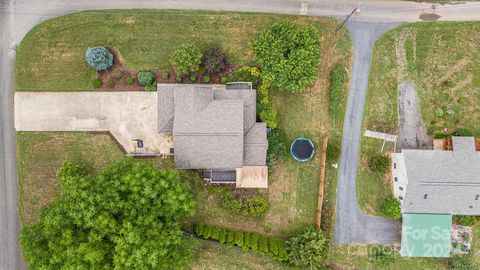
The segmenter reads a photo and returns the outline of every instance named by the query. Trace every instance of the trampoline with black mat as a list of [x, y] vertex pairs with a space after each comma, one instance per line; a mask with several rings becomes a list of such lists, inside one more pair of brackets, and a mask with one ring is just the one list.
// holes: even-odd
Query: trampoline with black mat
[[292, 158], [300, 162], [305, 162], [310, 160], [313, 156], [315, 152], [315, 148], [313, 142], [311, 141], [307, 138], [302, 135], [301, 137], [295, 139], [292, 143], [290, 149], [290, 151]]

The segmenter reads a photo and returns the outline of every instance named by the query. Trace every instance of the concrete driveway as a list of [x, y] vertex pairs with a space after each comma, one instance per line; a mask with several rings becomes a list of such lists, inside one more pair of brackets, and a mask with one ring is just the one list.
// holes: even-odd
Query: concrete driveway
[[[168, 153], [170, 146], [167, 142], [167, 135], [158, 133], [158, 127], [157, 92], [15, 92], [15, 127], [17, 131], [109, 131], [128, 153], [146, 153], [151, 154]], [[143, 149], [137, 149], [135, 139], [142, 139], [144, 144]]]

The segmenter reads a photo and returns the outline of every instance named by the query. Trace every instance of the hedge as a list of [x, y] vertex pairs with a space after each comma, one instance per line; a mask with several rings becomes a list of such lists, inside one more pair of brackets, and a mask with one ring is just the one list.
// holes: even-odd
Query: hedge
[[235, 231], [224, 227], [200, 223], [194, 226], [194, 230], [197, 236], [207, 239], [211, 239], [231, 246], [235, 245], [239, 247], [244, 251], [252, 251], [256, 253], [268, 255], [274, 260], [283, 261], [287, 260], [288, 255], [285, 249], [285, 240], [278, 238], [264, 236], [253, 232]]
[[332, 117], [338, 118], [341, 111], [342, 99], [344, 90], [344, 86], [346, 78], [346, 71], [343, 65], [338, 64], [333, 67], [331, 72], [330, 81], [331, 79], [330, 86], [330, 90], [329, 97], [330, 103], [329, 110]]

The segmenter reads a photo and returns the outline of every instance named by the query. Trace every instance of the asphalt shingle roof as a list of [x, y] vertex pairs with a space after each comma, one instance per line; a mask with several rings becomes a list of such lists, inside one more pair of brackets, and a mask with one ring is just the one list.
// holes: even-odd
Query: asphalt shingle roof
[[159, 110], [159, 132], [169, 132], [173, 133], [175, 163], [178, 168], [193, 169], [231, 170], [247, 165], [255, 165], [264, 166], [266, 162], [266, 153], [268, 145], [266, 134], [266, 123], [256, 123], [256, 90], [213, 90], [210, 86], [167, 84], [161, 84], [157, 86]]
[[474, 137], [453, 137], [453, 151], [425, 150], [402, 150], [408, 180], [408, 184], [402, 206], [402, 212], [407, 213], [453, 214], [456, 215], [480, 215], [480, 152], [475, 151]]

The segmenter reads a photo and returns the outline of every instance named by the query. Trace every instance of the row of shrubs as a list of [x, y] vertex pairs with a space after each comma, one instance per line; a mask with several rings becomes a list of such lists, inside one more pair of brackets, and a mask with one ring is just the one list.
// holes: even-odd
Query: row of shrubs
[[252, 251], [256, 253], [269, 255], [274, 260], [284, 261], [288, 259], [288, 255], [285, 249], [285, 242], [283, 239], [272, 237], [268, 237], [255, 233], [250, 232], [236, 231], [223, 227], [206, 224], [196, 224], [193, 229], [197, 235], [206, 239], [210, 239], [215, 240], [223, 244], [226, 244], [231, 246], [235, 245], [241, 248], [245, 251]]
[[257, 218], [265, 215], [269, 207], [268, 201], [264, 197], [260, 195], [256, 195], [252, 197], [248, 198], [244, 198], [235, 196], [234, 194], [230, 192], [225, 195], [221, 201], [220, 205], [225, 209], [229, 210], [235, 214], [241, 214], [244, 216]]
[[329, 95], [330, 105], [329, 109], [331, 117], [336, 118], [340, 117], [340, 113], [342, 109], [342, 99], [344, 92], [344, 88], [346, 77], [346, 71], [343, 65], [337, 63], [332, 69], [330, 76], [330, 91]]

